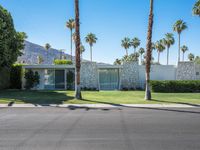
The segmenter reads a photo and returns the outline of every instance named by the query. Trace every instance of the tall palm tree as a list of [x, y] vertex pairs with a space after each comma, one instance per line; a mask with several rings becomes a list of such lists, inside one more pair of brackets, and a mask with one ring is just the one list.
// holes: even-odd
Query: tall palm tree
[[44, 47], [46, 49], [47, 53], [47, 64], [48, 62], [48, 58], [49, 50], [51, 49], [51, 45], [48, 43], [46, 43]]
[[182, 61], [184, 61], [184, 56], [185, 52], [189, 50], [187, 46], [185, 45], [184, 44], [181, 48], [182, 54], [183, 52]]
[[97, 41], [98, 40], [95, 34], [91, 33], [89, 33], [85, 38], [85, 40], [88, 44], [89, 42], [90, 48], [90, 53], [91, 63], [92, 61], [92, 51], [93, 43], [94, 45]]
[[130, 39], [127, 37], [125, 37], [122, 41], [121, 47], [122, 45], [123, 49], [124, 47], [126, 51], [126, 56], [128, 56], [128, 49], [130, 48], [131, 44]]
[[180, 60], [180, 48], [181, 42], [180, 44], [181, 40], [181, 34], [186, 28], [187, 30], [187, 25], [186, 24], [183, 20], [180, 20], [176, 21], [176, 22], [173, 27], [173, 30], [178, 33], [179, 48], [178, 51], [178, 63]]
[[139, 51], [139, 53], [141, 57], [140, 60], [141, 58], [141, 65], [142, 63], [142, 59], [143, 55], [145, 52], [144, 48], [140, 48]]
[[76, 50], [76, 89], [75, 98], [78, 99], [82, 99], [81, 91], [80, 78], [80, 70], [81, 66], [80, 53], [80, 44], [81, 46], [80, 39], [80, 27], [79, 12], [79, 0], [74, 0], [75, 2], [75, 26], [76, 40], [75, 44]]
[[71, 62], [72, 60], [72, 42], [73, 30], [75, 27], [75, 20], [73, 19], [69, 19], [66, 24], [67, 28], [71, 29], [70, 30], [70, 44], [71, 58]]
[[134, 53], [136, 53], [137, 46], [138, 48], [140, 45], [140, 40], [136, 37], [134, 38], [133, 38], [131, 42], [131, 47], [132, 45], [134, 49]]
[[163, 43], [163, 40], [160, 40], [156, 42], [155, 46], [157, 50], [158, 54], [158, 64], [160, 64], [160, 53], [164, 51], [165, 49], [165, 47]]
[[154, 0], [150, 0], [150, 10], [148, 22], [148, 27], [147, 38], [146, 53], [146, 84], [145, 99], [147, 100], [151, 100], [151, 96], [150, 83], [150, 70], [151, 66], [152, 52], [152, 38], [153, 22], [154, 16], [153, 12]]
[[190, 61], [194, 61], [194, 57], [195, 58], [194, 54], [190, 53], [188, 56], [188, 58]]
[[175, 43], [175, 41], [174, 37], [172, 33], [169, 33], [165, 34], [165, 39], [164, 37], [163, 42], [167, 49], [167, 65], [169, 65], [169, 50], [171, 46]]
[[197, 0], [197, 1], [194, 6], [193, 9], [193, 14], [199, 16], [200, 18], [200, 0]]

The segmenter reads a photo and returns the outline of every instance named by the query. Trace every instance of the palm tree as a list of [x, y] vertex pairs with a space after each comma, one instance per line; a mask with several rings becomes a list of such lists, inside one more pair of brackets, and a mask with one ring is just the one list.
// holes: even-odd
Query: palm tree
[[48, 52], [50, 48], [51, 50], [51, 45], [48, 43], [46, 43], [44, 47], [46, 49], [47, 53], [47, 64], [48, 62]]
[[131, 42], [131, 47], [132, 45], [134, 49], [134, 53], [136, 53], [137, 46], [138, 48], [140, 45], [140, 40], [136, 37], [134, 38], [133, 38]]
[[91, 63], [92, 61], [92, 51], [93, 43], [94, 45], [97, 41], [98, 40], [95, 34], [91, 33], [89, 33], [85, 38], [85, 40], [88, 44], [89, 42], [90, 48], [90, 53]]
[[165, 33], [165, 38], [163, 40], [163, 44], [166, 46], [167, 50], [167, 65], [169, 65], [169, 50], [171, 46], [175, 43], [175, 40], [172, 33], [167, 33], [166, 35]]
[[200, 0], [197, 0], [197, 1], [194, 6], [193, 9], [193, 14], [199, 16], [200, 18]]
[[158, 64], [160, 64], [160, 53], [164, 51], [165, 49], [165, 48], [163, 40], [160, 40], [156, 42], [155, 46], [157, 50], [158, 54]]
[[142, 63], [142, 59], [143, 55], [145, 52], [144, 48], [140, 48], [139, 51], [139, 53], [141, 57], [140, 60], [141, 58], [141, 65]]
[[146, 53], [146, 84], [145, 99], [147, 100], [151, 100], [151, 96], [150, 83], [150, 70], [151, 66], [152, 52], [152, 38], [153, 22], [154, 15], [153, 12], [154, 0], [150, 0], [150, 10], [148, 22], [148, 27], [147, 38]]
[[70, 30], [70, 34], [71, 32], [70, 37], [71, 41], [70, 39], [71, 44], [70, 47], [71, 47], [70, 51], [71, 49], [71, 62], [72, 60], [72, 40], [73, 30], [75, 27], [75, 20], [73, 19], [69, 19], [66, 24], [67, 28], [71, 29]]
[[122, 63], [123, 62], [119, 59], [116, 59], [114, 63], [114, 65], [121, 65]]
[[81, 42], [80, 50], [81, 58], [82, 60], [82, 55], [85, 51], [85, 48], [82, 44]]
[[130, 39], [127, 37], [125, 37], [122, 41], [121, 47], [122, 45], [123, 49], [124, 47], [126, 51], [126, 56], [128, 56], [128, 49], [130, 48], [131, 44]]
[[180, 48], [181, 42], [180, 44], [181, 38], [181, 34], [186, 28], [187, 30], [187, 25], [186, 24], [183, 20], [180, 20], [176, 21], [176, 22], [173, 27], [173, 30], [178, 33], [179, 48], [178, 51], [178, 63], [180, 60]]
[[184, 61], [184, 56], [185, 52], [189, 50], [187, 46], [183, 45], [181, 48], [182, 54], [183, 52], [182, 61]]
[[81, 91], [80, 78], [80, 70], [81, 66], [80, 55], [80, 44], [81, 46], [80, 39], [80, 27], [79, 12], [79, 0], [75, 0], [75, 26], [76, 40], [75, 44], [76, 50], [76, 89], [75, 98], [78, 99], [82, 99]]
[[188, 58], [190, 61], [194, 61], [194, 57], [195, 58], [194, 54], [190, 53], [188, 56]]

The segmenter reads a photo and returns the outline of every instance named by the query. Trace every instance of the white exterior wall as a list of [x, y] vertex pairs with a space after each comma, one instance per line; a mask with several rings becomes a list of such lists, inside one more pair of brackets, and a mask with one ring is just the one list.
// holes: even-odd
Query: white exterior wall
[[[176, 80], [176, 67], [171, 65], [167, 66], [163, 65], [152, 65], [151, 67], [151, 71], [150, 76], [151, 80]], [[145, 66], [143, 65], [144, 66], [139, 66], [139, 84], [141, 88], [144, 88], [145, 82]]]

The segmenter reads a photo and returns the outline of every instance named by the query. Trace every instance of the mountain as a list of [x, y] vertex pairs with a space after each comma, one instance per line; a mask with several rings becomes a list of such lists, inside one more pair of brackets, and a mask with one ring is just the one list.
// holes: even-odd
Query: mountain
[[[71, 56], [60, 51], [52, 48], [47, 51], [45, 48], [39, 45], [32, 43], [28, 41], [25, 41], [25, 46], [24, 50], [22, 50], [23, 55], [19, 57], [18, 58], [17, 63], [29, 64], [33, 65], [34, 64], [38, 64], [39, 60], [39, 55], [42, 59], [44, 61], [40, 64], [53, 64], [54, 59], [60, 59], [61, 57], [66, 59], [69, 60], [71, 59]], [[75, 57], [72, 57], [73, 61], [75, 60]]]

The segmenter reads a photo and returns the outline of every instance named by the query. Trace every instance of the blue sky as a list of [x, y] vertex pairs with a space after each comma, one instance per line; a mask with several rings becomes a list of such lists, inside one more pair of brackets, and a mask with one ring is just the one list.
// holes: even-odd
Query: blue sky
[[[145, 48], [146, 42], [146, 36], [149, 6], [149, 0], [80, 0], [81, 26], [81, 38], [86, 49], [86, 51], [83, 56], [85, 59], [89, 59], [89, 45], [84, 42], [84, 37], [91, 32], [95, 34], [98, 38], [98, 42], [94, 45], [93, 52], [93, 57], [94, 61], [112, 63], [116, 58], [120, 58], [125, 55], [125, 51], [121, 46], [121, 40], [125, 37], [129, 37], [131, 38], [136, 37], [140, 38], [142, 42], [141, 47]], [[70, 32], [65, 26], [66, 21], [74, 16], [74, 0], [0, 0], [1, 5], [11, 12], [17, 30], [26, 32], [28, 36], [28, 41], [42, 45], [49, 42], [54, 48], [61, 49], [66, 49], [68, 54], [70, 51]], [[187, 21], [188, 29], [182, 33], [182, 45], [184, 44], [188, 46], [191, 53], [196, 55], [200, 55], [200, 46], [199, 42], [200, 28], [200, 18], [192, 16], [192, 7], [196, 0], [155, 0], [155, 17], [153, 39], [155, 41], [163, 38], [165, 33], [172, 32], [172, 27], [176, 20], [183, 19], [186, 23]], [[170, 64], [176, 64], [177, 56], [178, 43], [177, 40], [175, 44], [170, 50]], [[161, 63], [166, 64], [166, 51], [161, 54]], [[157, 60], [157, 55], [154, 51], [154, 58]], [[174, 33], [176, 40], [177, 38], [176, 32]], [[129, 53], [133, 52], [132, 47], [129, 52]]]

